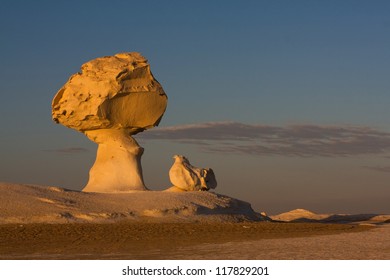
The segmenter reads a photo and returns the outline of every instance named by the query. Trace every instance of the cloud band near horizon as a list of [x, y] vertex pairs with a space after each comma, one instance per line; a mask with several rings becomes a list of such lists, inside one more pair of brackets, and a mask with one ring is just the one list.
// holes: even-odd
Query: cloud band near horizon
[[303, 157], [311, 157], [315, 156], [326, 157], [342, 157], [358, 155], [385, 154], [390, 151], [390, 133], [368, 127], [356, 126], [336, 126], [302, 125], [275, 126], [256, 124], [247, 124], [236, 122], [210, 122], [204, 123], [158, 128], [144, 132], [138, 136], [140, 140], [167, 140], [199, 146], [204, 152], [261, 155], [273, 155]]
[[85, 148], [79, 147], [69, 147], [65, 148], [49, 149], [45, 149], [41, 151], [48, 152], [50, 152], [62, 154], [76, 154], [89, 152], [89, 150]]

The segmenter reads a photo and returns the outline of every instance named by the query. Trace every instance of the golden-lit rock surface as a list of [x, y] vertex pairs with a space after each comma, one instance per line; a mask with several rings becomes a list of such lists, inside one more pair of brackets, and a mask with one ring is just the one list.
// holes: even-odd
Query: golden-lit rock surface
[[97, 58], [86, 63], [81, 66], [81, 72], [72, 75], [68, 81], [57, 93], [52, 102], [52, 114], [53, 120], [71, 128], [81, 131], [101, 129], [130, 129], [131, 134], [156, 126], [164, 113], [167, 105], [167, 97], [162, 87], [152, 74], [147, 60], [140, 53], [132, 52]]
[[90, 139], [99, 144], [95, 163], [90, 171], [88, 183], [84, 190], [90, 192], [119, 192], [137, 190], [146, 190], [142, 175], [141, 158], [144, 149], [130, 136], [158, 125], [165, 111], [167, 104], [167, 97], [160, 83], [153, 76], [147, 61], [140, 53], [132, 52], [97, 58], [86, 63], [81, 66], [81, 72], [72, 75], [68, 81], [56, 94], [52, 103], [52, 117], [55, 122], [84, 133]]

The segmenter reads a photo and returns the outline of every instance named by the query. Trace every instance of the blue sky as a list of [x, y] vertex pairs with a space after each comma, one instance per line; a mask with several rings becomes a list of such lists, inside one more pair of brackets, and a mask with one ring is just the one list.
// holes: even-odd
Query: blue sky
[[390, 212], [390, 117], [388, 108], [390, 103], [390, 3], [386, 1], [147, 1], [1, 1], [0, 18], [0, 95], [0, 124], [2, 128], [0, 151], [0, 181], [52, 185], [80, 189], [86, 184], [89, 169], [94, 161], [96, 146], [80, 133], [55, 124], [51, 119], [51, 101], [57, 91], [82, 64], [94, 58], [126, 51], [138, 51], [148, 58], [152, 71], [168, 95], [168, 107], [159, 128], [135, 136], [145, 148], [143, 163], [145, 181], [151, 189], [162, 189], [169, 186], [168, 172], [174, 154], [185, 154], [194, 165], [213, 167], [219, 184], [216, 191], [251, 202], [256, 210], [274, 213], [300, 207], [320, 212]]

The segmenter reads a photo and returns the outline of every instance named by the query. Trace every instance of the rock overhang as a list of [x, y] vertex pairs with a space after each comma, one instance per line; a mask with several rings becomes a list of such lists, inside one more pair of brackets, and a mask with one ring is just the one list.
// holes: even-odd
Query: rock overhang
[[67, 83], [58, 91], [52, 102], [52, 117], [55, 122], [60, 123], [68, 127], [82, 132], [90, 130], [103, 129], [127, 129], [131, 135], [158, 125], [166, 109], [167, 103], [167, 97], [162, 87], [152, 74], [147, 59], [137, 52], [130, 52], [97, 58], [81, 65], [81, 71], [71, 76]]

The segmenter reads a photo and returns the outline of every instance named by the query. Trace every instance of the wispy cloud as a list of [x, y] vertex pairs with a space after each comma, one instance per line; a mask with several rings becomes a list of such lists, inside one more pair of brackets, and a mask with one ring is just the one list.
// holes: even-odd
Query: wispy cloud
[[247, 124], [235, 122], [211, 122], [206, 123], [158, 128], [152, 130], [146, 131], [140, 135], [140, 139], [151, 140], [168, 140], [200, 146], [203, 151], [210, 152], [251, 154], [252, 155], [277, 155], [306, 157], [315, 156], [336, 157], [369, 154], [378, 154], [390, 152], [390, 133], [374, 129], [369, 127], [349, 126], [292, 125], [288, 126], [275, 126], [252, 124]]
[[390, 166], [363, 166], [363, 168], [375, 171], [382, 172], [390, 173]]
[[69, 147], [65, 148], [51, 149], [46, 149], [42, 151], [49, 152], [51, 152], [63, 154], [73, 154], [84, 153], [88, 152], [88, 149], [80, 147]]

